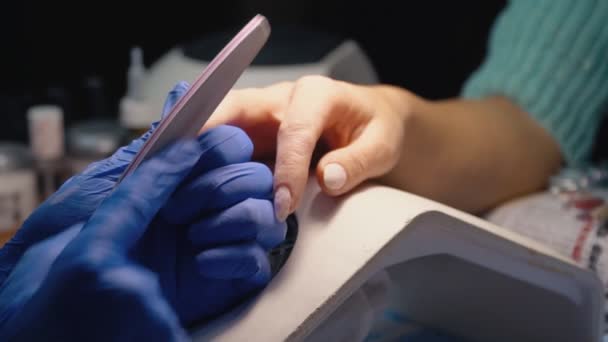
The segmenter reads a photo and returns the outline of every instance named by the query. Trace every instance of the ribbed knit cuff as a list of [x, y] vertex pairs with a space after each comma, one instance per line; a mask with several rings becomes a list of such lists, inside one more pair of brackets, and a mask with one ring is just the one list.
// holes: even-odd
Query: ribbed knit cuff
[[493, 95], [503, 95], [517, 103], [542, 125], [557, 141], [567, 162], [575, 165], [588, 161], [598, 127], [605, 112], [608, 96], [608, 0], [583, 0], [579, 1], [561, 0], [516, 0], [510, 2], [498, 19], [493, 29], [487, 55], [484, 62], [465, 84], [462, 93], [462, 97], [477, 98]]

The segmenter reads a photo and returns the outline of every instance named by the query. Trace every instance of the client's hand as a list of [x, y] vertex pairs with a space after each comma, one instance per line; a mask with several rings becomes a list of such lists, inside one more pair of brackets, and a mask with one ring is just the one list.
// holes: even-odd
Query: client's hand
[[328, 150], [315, 167], [319, 183], [330, 196], [344, 194], [365, 180], [383, 175], [391, 170], [399, 160], [408, 110], [414, 102], [421, 101], [417, 97], [402, 90], [397, 91], [389, 86], [362, 86], [336, 81], [320, 76], [308, 76], [294, 83], [281, 83], [266, 88], [237, 90], [230, 93], [214, 114], [206, 127], [227, 123], [242, 127], [253, 140], [255, 147], [254, 158], [274, 160], [276, 152], [275, 179], [275, 199], [276, 211], [280, 219], [285, 219], [289, 213], [294, 211], [301, 197], [308, 178], [311, 161], [315, 147], [320, 139]]

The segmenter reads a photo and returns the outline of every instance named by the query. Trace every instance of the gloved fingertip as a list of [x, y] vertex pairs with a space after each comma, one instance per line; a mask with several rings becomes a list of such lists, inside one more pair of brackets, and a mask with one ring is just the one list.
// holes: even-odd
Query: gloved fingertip
[[184, 81], [179, 81], [168, 94], [165, 101], [162, 112], [161, 116], [161, 120], [165, 118], [170, 112], [179, 99], [185, 94], [189, 87], [188, 82]]
[[254, 288], [254, 289], [258, 288], [258, 289], [268, 285], [268, 284], [272, 278], [272, 274], [270, 264], [266, 258], [266, 262], [260, 263], [260, 267], [258, 271], [246, 281], [248, 287]]
[[269, 250], [279, 245], [285, 241], [287, 230], [287, 221], [278, 221], [277, 219], [274, 225], [270, 226], [266, 229], [262, 230], [258, 236], [258, 241], [265, 250]]
[[187, 81], [181, 80], [175, 85], [173, 90], [177, 92], [180, 96], [187, 91], [190, 87], [190, 85]]
[[169, 114], [173, 107], [177, 102], [183, 95], [188, 90], [189, 86], [188, 82], [184, 81], [179, 81], [168, 94], [164, 103], [160, 119], [154, 122], [150, 125], [150, 129], [145, 133], [138, 139], [132, 143], [142, 145], [156, 129], [159, 125], [162, 120]]

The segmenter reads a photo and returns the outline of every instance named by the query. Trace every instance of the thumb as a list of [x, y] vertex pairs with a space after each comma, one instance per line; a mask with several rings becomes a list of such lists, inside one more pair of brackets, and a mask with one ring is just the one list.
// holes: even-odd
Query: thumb
[[366, 180], [379, 176], [389, 171], [397, 163], [396, 150], [397, 142], [392, 143], [385, 130], [380, 130], [380, 123], [372, 121], [363, 131], [361, 135], [346, 146], [332, 151], [322, 157], [317, 166], [316, 173], [318, 182], [326, 193], [333, 196], [340, 195], [348, 192]]

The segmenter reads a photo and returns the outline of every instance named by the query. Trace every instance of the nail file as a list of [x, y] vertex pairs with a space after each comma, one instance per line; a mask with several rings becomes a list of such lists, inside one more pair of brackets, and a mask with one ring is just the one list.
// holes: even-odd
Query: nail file
[[118, 182], [133, 173], [142, 162], [172, 142], [179, 139], [196, 137], [200, 129], [204, 125], [220, 103], [265, 44], [270, 34], [270, 26], [266, 18], [261, 15], [257, 15], [234, 36], [234, 37], [216, 56], [196, 79], [189, 89], [174, 106], [170, 113], [165, 117], [134, 158]]

